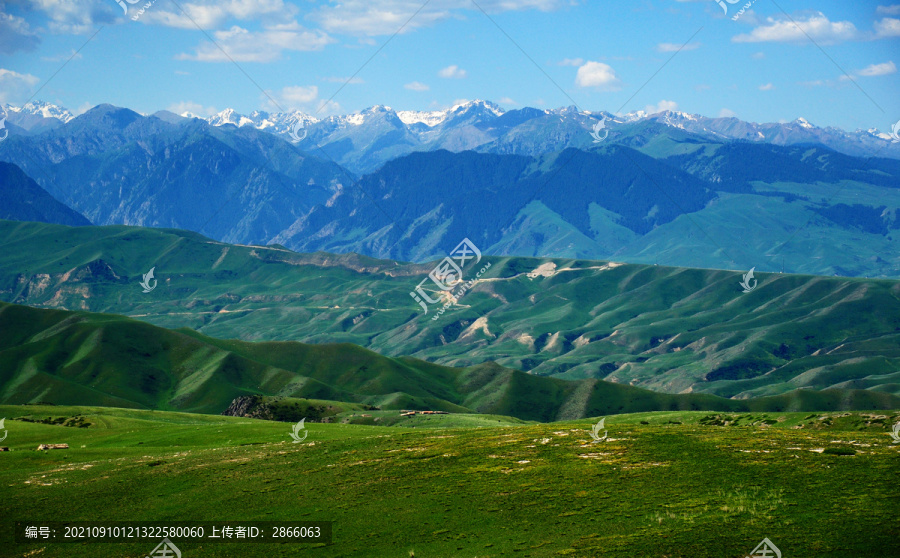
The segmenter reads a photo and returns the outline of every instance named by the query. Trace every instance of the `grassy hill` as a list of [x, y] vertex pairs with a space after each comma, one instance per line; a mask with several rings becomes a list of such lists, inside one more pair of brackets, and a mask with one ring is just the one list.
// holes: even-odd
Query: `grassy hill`
[[[353, 255], [299, 254], [282, 248], [228, 245], [186, 231], [129, 227], [79, 227], [0, 221], [0, 299], [33, 306], [123, 314], [169, 328], [189, 328], [214, 337], [258, 341], [347, 342], [391, 356], [409, 355], [438, 364], [466, 367], [491, 361], [538, 375], [577, 379], [604, 379], [670, 393], [691, 392], [742, 398], [786, 393], [798, 389], [862, 389], [900, 395], [900, 281], [758, 273], [758, 288], [742, 294], [740, 271], [692, 269], [578, 260], [484, 257], [492, 266], [453, 308], [434, 322], [434, 306], [425, 315], [409, 294], [433, 267]], [[159, 286], [144, 294], [139, 281], [153, 267]], [[529, 276], [542, 265], [547, 273]]]
[[[605, 441], [592, 444], [588, 433], [595, 418], [563, 423], [476, 428], [390, 428], [341, 424], [310, 424], [305, 442], [291, 443], [289, 424], [243, 418], [91, 407], [1, 406], [11, 451], [0, 455], [5, 521], [333, 521], [333, 545], [326, 547], [293, 544], [202, 544], [174, 540], [186, 557], [278, 556], [369, 557], [627, 556], [637, 558], [667, 556], [710, 558], [746, 556], [766, 537], [786, 556], [881, 558], [900, 554], [900, 534], [896, 520], [898, 448], [887, 434], [900, 413], [757, 413], [736, 415], [683, 412], [634, 414], [607, 418]], [[136, 558], [146, 556], [157, 542], [113, 544], [13, 544], [11, 528], [0, 531], [5, 556]], [[91, 424], [83, 428], [23, 421], [18, 419], [75, 419]], [[37, 444], [66, 442], [71, 449], [35, 452]], [[454, 415], [439, 415], [434, 420], [451, 420]]]
[[593, 379], [574, 381], [537, 376], [487, 363], [456, 369], [408, 357], [390, 358], [351, 344], [312, 345], [293, 342], [251, 342], [215, 339], [188, 329], [174, 331], [122, 316], [40, 309], [0, 302], [0, 403], [25, 403], [84, 404], [136, 408], [218, 413], [226, 410], [235, 398], [243, 396], [275, 396], [348, 402], [393, 409], [422, 409], [507, 415], [527, 420], [554, 421], [606, 414], [667, 410], [781, 411], [900, 408], [900, 397], [873, 390], [803, 390], [757, 399], [726, 399], [706, 394], [666, 394]]

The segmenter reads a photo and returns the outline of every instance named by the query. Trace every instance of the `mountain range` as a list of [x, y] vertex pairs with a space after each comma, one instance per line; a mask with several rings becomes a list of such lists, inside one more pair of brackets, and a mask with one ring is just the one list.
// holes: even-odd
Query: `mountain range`
[[[486, 254], [600, 259], [694, 267], [795, 272], [825, 275], [900, 277], [900, 160], [887, 157], [895, 148], [882, 133], [843, 134], [798, 122], [755, 131], [758, 140], [728, 139], [715, 127], [726, 122], [678, 113], [618, 117], [601, 113], [609, 122], [607, 140], [596, 145], [590, 133], [597, 118], [574, 109], [505, 111], [483, 100], [459, 105], [450, 110], [421, 113], [374, 107], [358, 114], [315, 121], [307, 115], [219, 114], [212, 123], [163, 111], [150, 116], [103, 104], [73, 118], [61, 109], [37, 104], [11, 112], [11, 136], [0, 145], [0, 160], [15, 164], [52, 196], [97, 225], [122, 224], [194, 230], [220, 241], [241, 244], [280, 244], [298, 251], [354, 252], [380, 258], [413, 261], [441, 258], [463, 238], [471, 238]], [[826, 147], [838, 137], [857, 137], [856, 150], [878, 143], [879, 157], [856, 157]], [[302, 119], [307, 138], [296, 144], [289, 142], [290, 118]], [[730, 125], [731, 135], [753, 128]]]
[[[288, 138], [299, 123], [298, 136], [306, 132], [300, 147], [307, 151], [317, 150], [357, 175], [375, 170], [391, 159], [416, 151], [444, 149], [455, 152], [469, 150], [534, 156], [571, 147], [585, 148], [593, 141], [583, 133], [603, 120], [613, 142], [632, 136], [634, 131], [662, 133], [667, 129], [684, 131], [708, 141], [727, 141], [736, 140], [777, 145], [818, 144], [851, 156], [900, 158], [900, 145], [891, 142], [891, 134], [875, 129], [847, 131], [834, 127], [817, 127], [801, 117], [791, 122], [767, 123], [746, 122], [734, 117], [711, 117], [669, 110], [651, 114], [641, 111], [618, 115], [603, 111], [582, 111], [573, 106], [554, 109], [521, 108], [507, 111], [491, 101], [473, 100], [458, 103], [447, 109], [430, 111], [396, 110], [384, 105], [376, 105], [355, 113], [319, 118], [301, 111], [269, 112], [256, 110], [245, 116], [230, 108], [204, 118], [190, 112], [182, 112], [180, 117], [204, 120], [213, 126], [251, 127]], [[11, 123], [31, 134], [67, 123], [75, 117], [68, 109], [36, 100], [21, 107], [7, 105]], [[162, 110], [157, 116], [171, 119], [171, 113]]]

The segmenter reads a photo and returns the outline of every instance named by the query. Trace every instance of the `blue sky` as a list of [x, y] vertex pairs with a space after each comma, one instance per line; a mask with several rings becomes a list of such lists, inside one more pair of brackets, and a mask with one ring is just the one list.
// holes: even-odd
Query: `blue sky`
[[230, 107], [239, 111], [297, 109], [322, 117], [383, 104], [398, 110], [436, 110], [464, 99], [488, 99], [506, 108], [577, 106], [583, 110], [621, 112], [669, 108], [710, 116], [731, 115], [754, 122], [789, 121], [801, 116], [820, 126], [888, 130], [900, 117], [900, 4], [863, 1], [742, 0], [723, 9], [715, 0], [644, 0], [614, 1], [538, 0], [355, 0], [324, 2], [276, 0], [144, 0], [124, 9], [114, 0], [0, 1], [0, 102], [21, 104], [33, 97], [81, 112], [101, 102], [149, 113], [163, 109], [207, 115]]

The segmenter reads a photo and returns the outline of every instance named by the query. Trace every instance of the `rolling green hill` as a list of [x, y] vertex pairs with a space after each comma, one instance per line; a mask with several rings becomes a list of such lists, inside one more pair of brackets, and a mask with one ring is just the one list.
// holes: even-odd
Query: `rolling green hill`
[[[0, 299], [31, 306], [123, 314], [169, 328], [189, 328], [213, 337], [258, 341], [300, 341], [308, 343], [353, 343], [389, 356], [408, 355], [437, 364], [466, 367], [491, 361], [537, 375], [576, 379], [602, 379], [668, 393], [693, 392], [740, 398], [787, 393], [797, 389], [817, 390], [853, 388], [900, 395], [900, 281], [757, 273], [758, 288], [743, 294], [739, 285], [743, 271], [705, 270], [578, 260], [484, 257], [492, 266], [456, 305], [434, 322], [435, 306], [426, 315], [409, 294], [433, 267], [345, 254], [299, 254], [280, 247], [226, 245], [186, 231], [127, 227], [70, 227], [0, 220]], [[153, 266], [159, 285], [149, 293], [142, 292], [141, 277]]]
[[746, 400], [726, 399], [706, 394], [666, 394], [593, 379], [574, 381], [542, 377], [488, 363], [462, 368], [442, 366], [408, 357], [388, 358], [351, 344], [312, 345], [293, 342], [250, 342], [214, 339], [188, 329], [174, 331], [122, 316], [40, 309], [0, 302], [0, 403], [15, 404], [33, 403], [78, 404], [215, 413], [221, 413], [239, 396], [267, 395], [359, 403], [390, 409], [427, 409], [453, 412], [499, 414], [527, 420], [551, 421], [630, 412], [672, 410], [781, 411], [875, 409], [900, 408], [900, 397], [873, 390], [800, 390], [774, 396]]

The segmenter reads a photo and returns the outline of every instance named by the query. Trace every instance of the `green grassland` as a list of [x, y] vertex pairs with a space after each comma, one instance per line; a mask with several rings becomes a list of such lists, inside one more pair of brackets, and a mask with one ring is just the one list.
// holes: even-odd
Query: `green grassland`
[[[593, 444], [588, 432], [596, 418], [548, 424], [523, 424], [462, 428], [456, 415], [431, 415], [429, 429], [312, 422], [304, 443], [291, 443], [289, 423], [221, 416], [77, 406], [1, 406], [11, 451], [0, 453], [5, 521], [190, 521], [235, 520], [334, 521], [331, 547], [294, 544], [225, 545], [177, 542], [185, 558], [230, 556], [417, 557], [579, 556], [588, 557], [743, 557], [766, 536], [788, 557], [886, 557], [900, 554], [897, 473], [900, 468], [900, 444], [892, 444], [888, 432], [900, 413], [746, 413], [668, 412], [621, 415], [605, 419], [606, 440]], [[138, 558], [146, 555], [154, 544], [13, 544], [10, 528], [3, 528], [0, 540], [6, 556]], [[38, 443], [64, 443], [71, 449], [35, 452]], [[21, 421], [25, 417], [50, 423], [89, 424], [81, 427]]]
[[[308, 422], [355, 424], [381, 426], [436, 427], [449, 428], [479, 426], [517, 425], [532, 422], [501, 415], [460, 413], [436, 416], [420, 413], [410, 416], [404, 416], [397, 410], [384, 410], [379, 407], [335, 401], [275, 396], [246, 396], [235, 400], [222, 415], [289, 422], [304, 420]], [[241, 399], [245, 400], [241, 406], [235, 406]]]
[[[171, 329], [188, 328], [213, 337], [251, 341], [300, 341], [308, 343], [352, 343], [394, 358], [405, 355], [447, 366], [466, 367], [491, 362], [537, 375], [576, 379], [596, 378], [671, 393], [705, 393], [740, 398], [784, 394], [795, 390], [858, 389], [900, 395], [900, 285], [899, 281], [768, 273], [757, 268], [758, 288], [747, 294], [738, 286], [742, 272], [564, 259], [484, 257], [493, 266], [445, 315], [433, 322], [434, 306], [426, 315], [409, 294], [433, 267], [363, 257], [358, 255], [300, 254], [277, 247], [227, 245], [186, 231], [118, 226], [73, 228], [47, 224], [0, 221], [0, 299], [30, 306], [122, 314]], [[159, 286], [144, 294], [138, 281], [153, 266]], [[548, 263], [557, 267], [549, 276], [528, 276], [529, 272]], [[308, 397], [335, 398], [327, 395], [304, 394]]]

